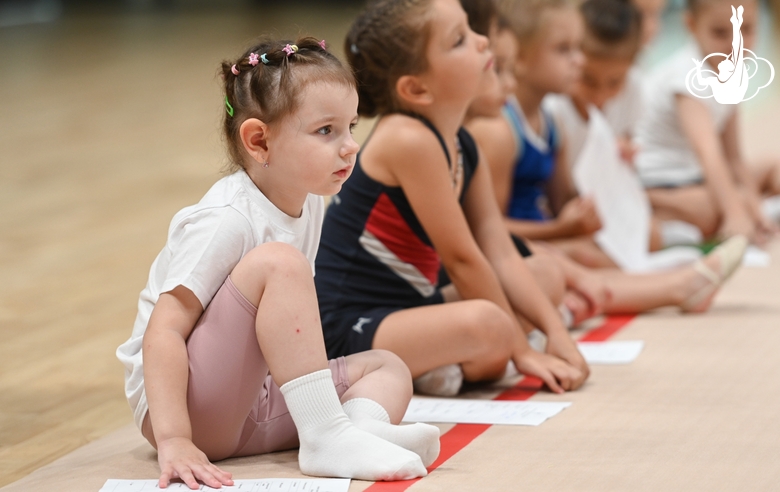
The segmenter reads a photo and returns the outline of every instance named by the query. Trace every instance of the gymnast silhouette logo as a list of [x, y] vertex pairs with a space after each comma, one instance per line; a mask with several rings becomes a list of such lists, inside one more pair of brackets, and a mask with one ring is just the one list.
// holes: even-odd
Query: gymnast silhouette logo
[[[712, 97], [720, 104], [736, 104], [740, 102], [749, 100], [756, 96], [760, 90], [768, 86], [774, 78], [774, 66], [767, 60], [757, 56], [754, 52], [744, 47], [742, 34], [740, 29], [743, 22], [742, 14], [744, 10], [741, 5], [736, 9], [732, 6], [732, 15], [730, 19], [733, 29], [732, 52], [728, 55], [721, 53], [712, 53], [700, 61], [693, 59], [695, 67], [690, 70], [686, 77], [686, 87], [693, 96], [704, 99]], [[763, 85], [757, 88], [750, 96], [746, 97], [750, 80], [757, 74], [763, 62], [769, 69], [769, 80]], [[718, 74], [702, 67], [709, 58], [722, 57], [724, 59], [718, 63]]]

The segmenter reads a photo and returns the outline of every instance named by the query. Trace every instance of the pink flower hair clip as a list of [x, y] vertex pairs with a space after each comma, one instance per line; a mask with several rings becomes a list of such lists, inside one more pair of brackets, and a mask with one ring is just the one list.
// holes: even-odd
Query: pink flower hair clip
[[231, 68], [231, 72], [236, 76], [238, 76], [240, 72], [236, 65], [234, 63]]
[[249, 64], [253, 66], [256, 66], [259, 62], [259, 56], [255, 53], [250, 53], [249, 58]]
[[326, 43], [324, 39], [318, 43], [320, 47], [324, 50], [326, 50]]
[[297, 45], [292, 44], [294, 45], [287, 44], [282, 50], [283, 51], [287, 54], [287, 57], [291, 57], [290, 56], [298, 51], [298, 49]]

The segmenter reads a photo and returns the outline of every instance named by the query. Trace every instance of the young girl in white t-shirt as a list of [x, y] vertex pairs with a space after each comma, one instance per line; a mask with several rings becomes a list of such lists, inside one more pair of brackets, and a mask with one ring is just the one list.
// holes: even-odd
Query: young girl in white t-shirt
[[388, 352], [370, 351], [330, 361], [326, 357], [312, 273], [324, 211], [322, 196], [336, 194], [352, 171], [359, 147], [350, 134], [357, 121], [358, 99], [352, 74], [326, 49], [324, 41], [304, 37], [295, 43], [264, 40], [233, 61], [221, 64], [225, 87], [224, 133], [234, 171], [217, 182], [198, 204], [183, 209], [173, 217], [165, 247], [153, 263], [147, 285], [140, 295], [139, 310], [131, 338], [116, 351], [126, 368], [126, 393], [143, 436], [158, 450], [161, 488], [177, 477], [194, 489], [200, 481], [211, 487], [232, 484], [231, 475], [208, 461], [300, 447], [299, 462], [303, 474], [378, 480], [409, 479], [425, 475], [427, 466], [439, 455], [438, 428], [427, 425], [398, 426], [413, 392], [409, 371], [398, 357]]
[[[697, 226], [705, 238], [716, 237], [725, 238], [741, 234], [762, 245], [776, 233], [777, 227], [762, 211], [762, 197], [780, 195], [780, 165], [773, 159], [762, 164], [747, 165], [739, 145], [739, 113], [737, 104], [721, 104], [707, 91], [694, 97], [686, 85], [688, 74], [697, 67], [717, 74], [720, 70], [717, 62], [726, 63], [724, 54], [752, 47], [755, 41], [759, 15], [759, 3], [754, 0], [745, 0], [739, 8], [724, 0], [688, 0], [685, 23], [692, 37], [691, 41], [656, 69], [647, 80], [647, 104], [637, 127], [637, 142], [639, 149], [635, 162], [657, 217], [666, 220], [681, 220]], [[732, 53], [736, 62], [742, 57], [739, 53]]]

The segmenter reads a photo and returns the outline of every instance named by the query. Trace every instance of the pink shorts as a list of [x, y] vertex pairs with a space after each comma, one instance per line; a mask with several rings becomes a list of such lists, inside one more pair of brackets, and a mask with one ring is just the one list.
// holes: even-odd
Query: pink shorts
[[[188, 408], [193, 432], [193, 442], [213, 460], [230, 457], [252, 455], [294, 448], [298, 446], [297, 432], [280, 390], [270, 375], [268, 366], [258, 344], [255, 328], [257, 309], [241, 294], [228, 277], [200, 318], [187, 341], [189, 360]], [[346, 360], [342, 357], [329, 362], [338, 396], [342, 396], [349, 387]]]

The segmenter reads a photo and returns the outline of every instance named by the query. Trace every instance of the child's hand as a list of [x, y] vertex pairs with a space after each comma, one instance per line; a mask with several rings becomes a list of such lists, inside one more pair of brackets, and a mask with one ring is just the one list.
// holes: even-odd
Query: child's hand
[[622, 160], [633, 168], [634, 164], [634, 159], [638, 151], [638, 147], [634, 144], [630, 138], [624, 136], [617, 139], [619, 154]]
[[172, 479], [179, 478], [191, 489], [195, 490], [199, 487], [198, 480], [213, 488], [219, 488], [223, 485], [233, 485], [232, 474], [221, 470], [210, 462], [205, 454], [196, 447], [191, 440], [183, 437], [175, 437], [158, 442], [158, 460], [161, 470], [159, 488], [166, 488]]
[[579, 351], [574, 341], [567, 332], [556, 332], [552, 334], [548, 334], [547, 348], [546, 349], [547, 353], [556, 357], [566, 362], [575, 368], [580, 372], [580, 376], [572, 381], [569, 390], [575, 390], [579, 388], [589, 376], [589, 368], [586, 361]]
[[750, 193], [746, 198], [748, 212], [754, 220], [756, 231], [755, 243], [760, 246], [766, 244], [778, 231], [778, 226], [763, 213], [760, 196], [756, 193]]
[[596, 210], [595, 204], [590, 198], [585, 198], [577, 197], [566, 203], [558, 216], [557, 220], [561, 223], [567, 234], [571, 236], [589, 235], [601, 229], [602, 225], [601, 221]]
[[581, 371], [564, 361], [558, 358], [547, 354], [543, 354], [529, 348], [513, 356], [513, 362], [520, 373], [538, 377], [554, 392], [559, 394], [572, 389], [575, 381], [580, 381], [583, 377]]

